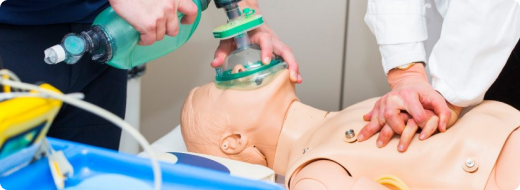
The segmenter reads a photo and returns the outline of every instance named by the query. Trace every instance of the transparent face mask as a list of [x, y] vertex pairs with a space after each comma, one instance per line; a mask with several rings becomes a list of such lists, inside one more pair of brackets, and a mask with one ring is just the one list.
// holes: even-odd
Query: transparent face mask
[[264, 65], [261, 60], [261, 53], [260, 49], [257, 45], [253, 45], [246, 48], [237, 50], [235, 51], [227, 58], [222, 66], [216, 69], [217, 74], [215, 82], [218, 88], [227, 88], [247, 90], [257, 89], [267, 84], [275, 78], [275, 76], [283, 70], [287, 68], [287, 64], [279, 57], [274, 57], [268, 65]]

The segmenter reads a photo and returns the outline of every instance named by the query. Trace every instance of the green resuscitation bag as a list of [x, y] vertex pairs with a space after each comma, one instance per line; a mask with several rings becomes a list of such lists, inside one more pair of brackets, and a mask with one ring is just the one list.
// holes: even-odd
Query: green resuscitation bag
[[49, 64], [56, 64], [63, 61], [69, 64], [75, 64], [87, 51], [92, 56], [92, 60], [108, 64], [116, 68], [123, 69], [129, 69], [133, 67], [138, 66], [163, 56], [178, 49], [188, 41], [198, 26], [201, 16], [201, 12], [207, 8], [210, 0], [192, 0], [198, 7], [197, 19], [191, 24], [187, 25], [180, 24], [180, 21], [184, 15], [178, 12], [179, 26], [179, 32], [175, 37], [166, 36], [160, 41], [156, 41], [153, 45], [147, 46], [142, 46], [138, 45], [140, 38], [140, 33], [133, 28], [129, 23], [122, 18], [110, 7], [101, 12], [94, 21], [90, 30], [82, 32], [78, 34], [72, 33], [65, 36], [60, 44], [56, 45], [45, 50], [45, 62]]

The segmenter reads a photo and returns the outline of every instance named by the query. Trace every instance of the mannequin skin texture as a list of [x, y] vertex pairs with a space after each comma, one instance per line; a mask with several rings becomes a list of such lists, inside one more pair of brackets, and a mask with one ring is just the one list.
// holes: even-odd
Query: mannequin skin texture
[[[287, 189], [310, 189], [314, 190], [329, 189], [401, 189], [443, 189], [516, 189], [520, 183], [520, 132], [516, 130], [520, 123], [520, 113], [510, 106], [497, 102], [485, 102], [463, 114], [451, 129], [444, 133], [437, 134], [424, 141], [420, 141], [416, 134], [409, 149], [403, 154], [395, 149], [399, 139], [396, 135], [386, 147], [380, 148], [375, 147], [375, 137], [362, 142], [350, 142], [345, 136], [345, 131], [351, 129], [358, 133], [367, 122], [363, 120], [363, 115], [372, 109], [376, 98], [367, 100], [349, 107], [339, 112], [327, 112], [302, 104], [296, 96], [294, 83], [290, 83], [288, 70], [281, 70], [275, 79], [263, 87], [253, 90], [220, 89], [212, 83], [193, 89], [187, 98], [182, 111], [182, 134], [189, 151], [222, 157], [270, 167], [278, 174], [285, 175]], [[385, 183], [380, 180], [384, 176], [391, 176], [393, 183]]]

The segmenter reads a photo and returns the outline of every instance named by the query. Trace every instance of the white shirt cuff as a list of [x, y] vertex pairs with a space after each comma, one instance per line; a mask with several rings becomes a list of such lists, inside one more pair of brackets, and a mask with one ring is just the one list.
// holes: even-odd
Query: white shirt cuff
[[426, 63], [426, 56], [424, 47], [423, 42], [414, 42], [416, 43], [411, 43], [391, 45], [380, 45], [379, 47], [382, 57], [383, 68], [386, 75], [392, 69], [398, 66], [409, 63], [414, 62], [419, 62], [421, 61]]
[[425, 15], [425, 5], [424, 0], [400, 0], [396, 1], [380, 0], [369, 0], [367, 10], [365, 17], [365, 21], [369, 28], [375, 36], [378, 44], [382, 45], [397, 44], [410, 43], [424, 41], [428, 38], [427, 33], [427, 29]]
[[459, 107], [467, 107], [472, 106], [478, 104], [483, 101], [484, 97], [485, 94], [479, 95], [479, 97], [462, 97], [459, 93], [458, 95], [457, 90], [454, 90], [447, 85], [448, 84], [440, 80], [433, 78], [432, 81], [432, 85], [446, 100], [447, 101], [452, 104]]

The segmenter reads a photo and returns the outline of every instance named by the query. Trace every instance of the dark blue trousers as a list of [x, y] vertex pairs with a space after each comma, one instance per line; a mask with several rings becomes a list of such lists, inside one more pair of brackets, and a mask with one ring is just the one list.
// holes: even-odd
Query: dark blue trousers
[[[46, 82], [56, 87], [64, 93], [79, 92], [84, 93], [86, 101], [97, 105], [123, 118], [125, 114], [127, 78], [127, 71], [114, 68], [107, 65], [91, 61], [87, 53], [76, 65], [69, 65], [62, 63], [55, 65], [48, 65], [43, 61], [45, 49], [61, 42], [62, 36], [72, 32], [77, 33], [89, 28], [91, 24], [65, 24], [30, 26], [24, 26], [0, 24], [0, 54], [2, 58], [3, 67], [16, 73], [23, 82], [31, 83]], [[97, 146], [117, 150], [119, 145], [121, 130], [107, 121], [99, 117], [75, 107], [64, 104], [49, 131], [48, 136]]]

